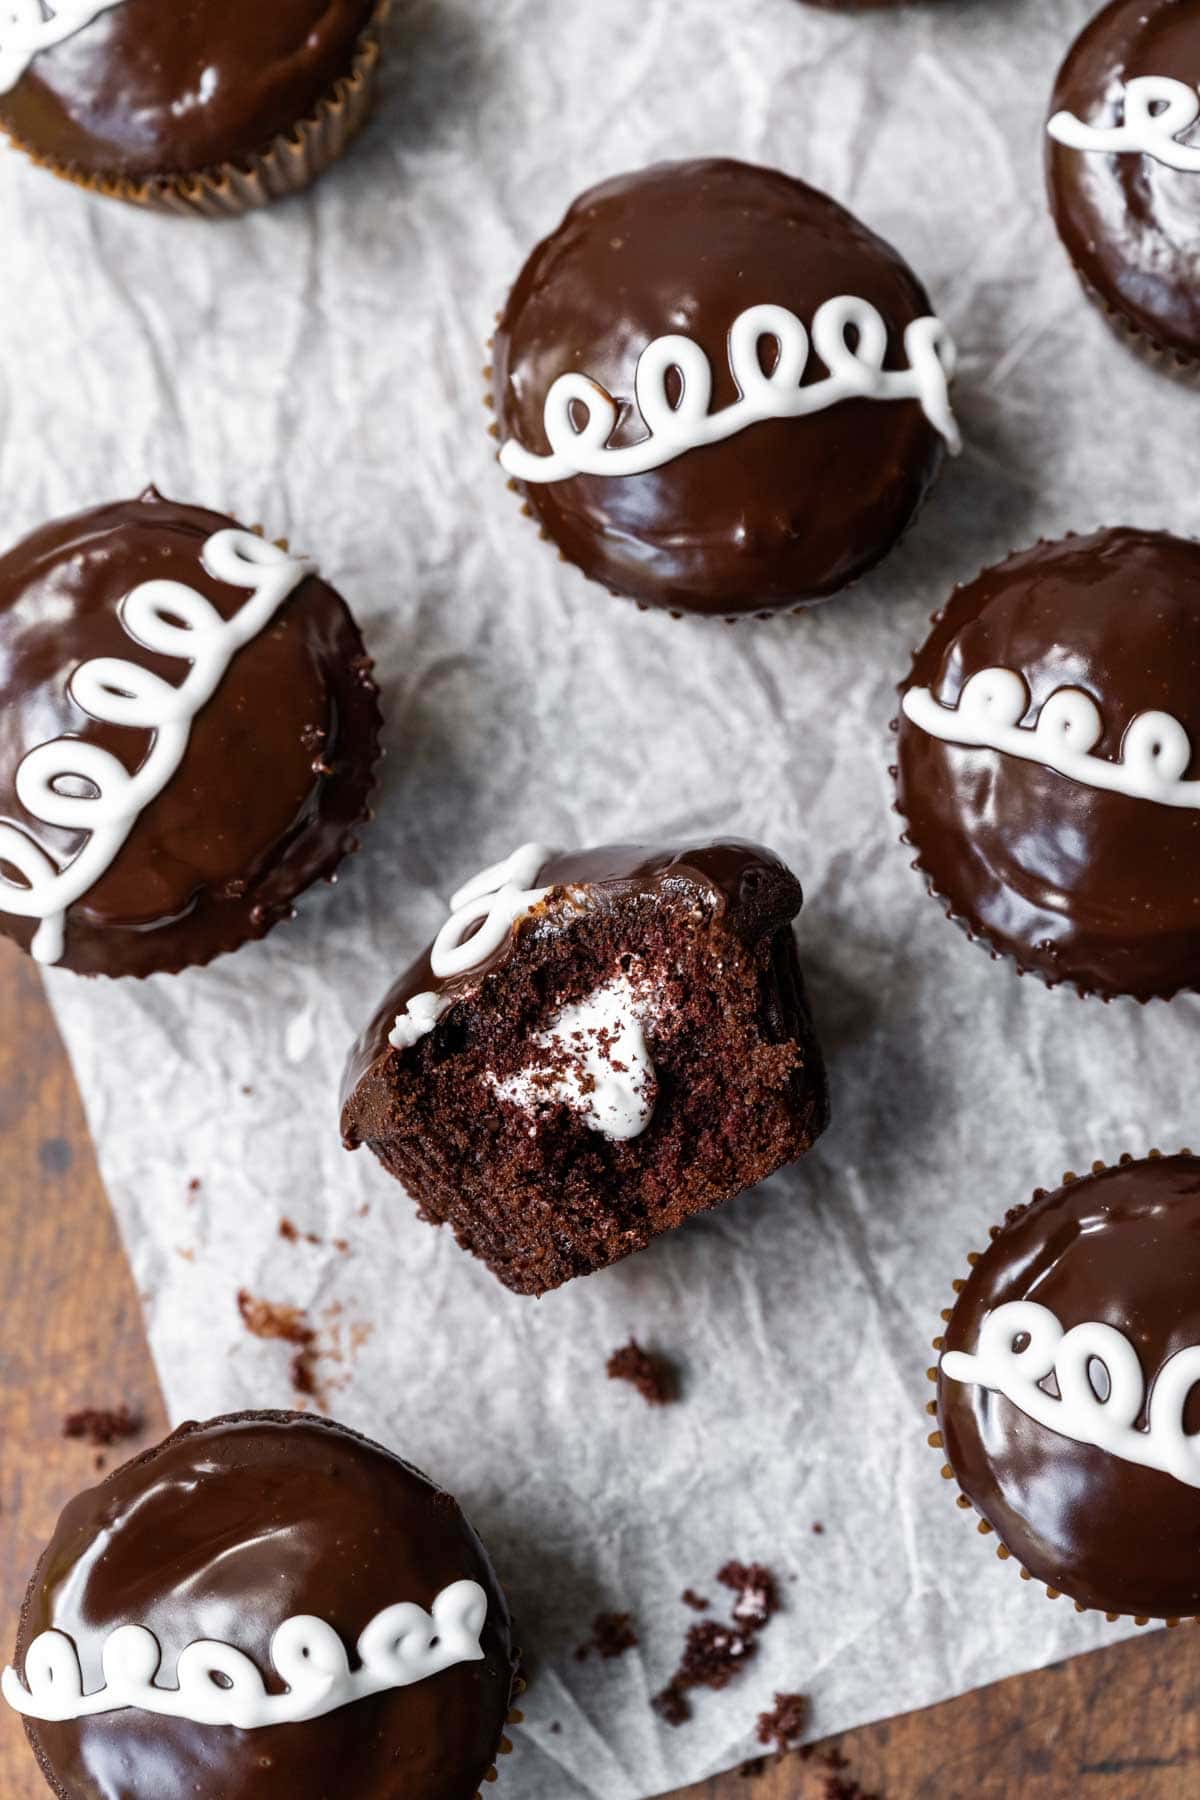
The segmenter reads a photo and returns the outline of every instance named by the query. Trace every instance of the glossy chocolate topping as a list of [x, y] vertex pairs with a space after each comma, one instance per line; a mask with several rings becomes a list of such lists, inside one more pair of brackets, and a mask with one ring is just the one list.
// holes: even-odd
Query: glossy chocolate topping
[[388, 1036], [411, 999], [425, 993], [473, 999], [487, 975], [514, 955], [537, 934], [569, 932], [582, 911], [614, 905], [634, 894], [676, 893], [689, 887], [707, 891], [733, 929], [749, 943], [769, 933], [798, 914], [802, 903], [800, 884], [781, 860], [760, 846], [734, 839], [681, 847], [657, 848], [640, 845], [609, 846], [552, 856], [541, 868], [533, 886], [555, 890], [515, 925], [498, 952], [462, 976], [443, 980], [433, 975], [429, 948], [394, 984], [348, 1058], [342, 1086], [343, 1132], [350, 1148], [358, 1142], [352, 1100], [361, 1081], [380, 1059], [398, 1059], [403, 1053], [389, 1046]]
[[[890, 368], [904, 367], [903, 329], [932, 310], [926, 293], [898, 255], [829, 197], [778, 171], [716, 160], [665, 164], [613, 180], [584, 194], [528, 261], [500, 319], [494, 343], [495, 402], [500, 435], [539, 455], [548, 449], [542, 414], [550, 387], [563, 373], [578, 372], [601, 384], [623, 408], [613, 445], [633, 444], [646, 435], [634, 403], [634, 375], [646, 346], [666, 334], [683, 334], [701, 345], [713, 370], [713, 411], [739, 399], [729, 362], [728, 335], [739, 314], [762, 303], [787, 307], [809, 328], [819, 306], [839, 295], [855, 295], [875, 305], [888, 327]], [[857, 397], [810, 416], [756, 423], [725, 442], [692, 449], [655, 471], [619, 477], [588, 475], [520, 488], [535, 516], [569, 561], [614, 591], [664, 608], [727, 616], [825, 599], [870, 568], [892, 547], [914, 516], [942, 461], [942, 442], [914, 398], [880, 403]], [[814, 351], [805, 381], [825, 374]]]
[[409, 1686], [355, 1702], [311, 1721], [243, 1730], [156, 1716], [131, 1708], [80, 1721], [27, 1725], [41, 1767], [61, 1800], [323, 1800], [472, 1800], [497, 1754], [516, 1672], [506, 1603], [485, 1552], [453, 1499], [389, 1452], [341, 1427], [300, 1415], [258, 1413], [186, 1427], [67, 1506], [31, 1583], [16, 1648], [17, 1671], [34, 1636], [51, 1627], [69, 1635], [81, 1657], [85, 1693], [101, 1688], [100, 1648], [116, 1626], [139, 1623], [156, 1635], [164, 1655], [158, 1684], [169, 1686], [180, 1652], [201, 1638], [233, 1645], [251, 1657], [275, 1694], [283, 1691], [268, 1654], [273, 1631], [292, 1615], [313, 1614], [336, 1630], [350, 1654], [364, 1628], [385, 1607], [408, 1600], [428, 1610], [439, 1592], [461, 1579], [478, 1582], [489, 1596], [481, 1661], [462, 1663]]
[[351, 70], [357, 43], [375, 11], [376, 0], [178, 0], [123, 0], [59, 45], [40, 53], [13, 90], [0, 98], [0, 124], [33, 150], [88, 174], [138, 177], [193, 172], [243, 160], [309, 116], [326, 93]]
[[[1175, 1618], [1200, 1612], [1200, 1490], [1170, 1475], [1052, 1431], [1001, 1394], [941, 1374], [938, 1387], [939, 1422], [949, 1463], [960, 1487], [1020, 1563], [1035, 1577], [1088, 1607], [1138, 1616]], [[1009, 1221], [971, 1272], [945, 1332], [946, 1350], [975, 1353], [986, 1314], [1011, 1300], [1030, 1300], [1052, 1310], [1065, 1330], [1092, 1321], [1119, 1330], [1135, 1347], [1151, 1405], [1154, 1381], [1170, 1355], [1200, 1343], [1200, 1159], [1185, 1154], [1122, 1165], [1039, 1196]], [[1183, 1416], [1189, 1433], [1200, 1427], [1200, 1406], [1194, 1391]]]
[[[1052, 212], [1067, 251], [1083, 278], [1107, 305], [1153, 343], [1189, 360], [1200, 356], [1200, 171], [1176, 171], [1145, 154], [1080, 151], [1046, 138], [1047, 172]], [[1193, 0], [1114, 0], [1087, 26], [1070, 51], [1056, 81], [1050, 115], [1064, 109], [1089, 125], [1111, 129], [1123, 121], [1122, 84], [1135, 77], [1168, 77], [1194, 88], [1200, 81], [1200, 15]], [[1200, 143], [1194, 129], [1181, 142]]]
[[[953, 918], [1049, 982], [1070, 981], [1082, 991], [1149, 999], [1200, 985], [1200, 810], [1107, 790], [1003, 751], [944, 742], [901, 715], [898, 744], [898, 801], [921, 869]], [[1156, 711], [1172, 715], [1187, 733], [1192, 752], [1185, 779], [1200, 777], [1200, 546], [1159, 533], [1117, 528], [1038, 547], [1013, 557], [956, 592], [917, 656], [905, 690], [927, 686], [943, 705], [956, 706], [965, 682], [983, 669], [1006, 668], [1022, 677], [1030, 699], [1023, 724], [1032, 726], [1049, 697], [1062, 687], [1081, 688], [1096, 704], [1104, 729], [1093, 755], [1116, 763], [1127, 749], [1126, 734], [1136, 715]]]
[[[64, 966], [86, 973], [146, 975], [204, 961], [270, 929], [312, 881], [332, 874], [365, 816], [379, 729], [376, 693], [357, 628], [341, 597], [316, 576], [303, 580], [261, 632], [235, 654], [212, 698], [195, 717], [183, 763], [163, 791], [145, 807], [108, 870], [67, 913]], [[159, 577], [194, 588], [228, 620], [246, 603], [247, 593], [210, 577], [200, 560], [206, 539], [234, 522], [208, 511], [167, 501], [152, 491], [135, 501], [110, 505], [46, 526], [0, 558], [0, 814], [64, 861], [79, 851], [87, 834], [33, 819], [16, 796], [20, 763], [37, 746], [70, 734], [109, 750], [134, 772], [149, 753], [151, 732], [93, 719], [76, 701], [67, 686], [79, 665], [100, 657], [119, 657], [178, 686], [188, 672], [185, 662], [145, 649], [121, 625], [120, 603], [137, 585]], [[30, 948], [35, 922], [0, 910], [0, 933]]]

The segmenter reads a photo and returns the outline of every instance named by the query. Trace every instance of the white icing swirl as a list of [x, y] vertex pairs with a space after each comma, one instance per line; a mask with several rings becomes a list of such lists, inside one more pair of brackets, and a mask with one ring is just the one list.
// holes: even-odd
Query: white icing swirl
[[1178, 172], [1200, 172], [1200, 144], [1182, 144], [1177, 141], [1200, 118], [1200, 95], [1192, 86], [1168, 77], [1145, 76], [1132, 78], [1120, 86], [1123, 97], [1123, 123], [1113, 127], [1090, 126], [1065, 109], [1051, 116], [1047, 126], [1048, 134], [1064, 146], [1086, 152], [1116, 154], [1143, 154]]
[[99, 14], [121, 4], [124, 0], [47, 0], [47, 8], [38, 0], [0, 0], [0, 95], [6, 94], [16, 86], [39, 53], [64, 41], [89, 25]]
[[[809, 336], [801, 320], [787, 308], [770, 304], [752, 306], [735, 320], [729, 334], [730, 364], [741, 398], [720, 411], [710, 411], [714, 375], [704, 350], [692, 338], [669, 334], [653, 341], [640, 356], [635, 379], [636, 401], [649, 435], [626, 448], [609, 447], [619, 416], [617, 404], [601, 385], [582, 373], [566, 373], [553, 382], [544, 405], [544, 426], [552, 454], [540, 457], [510, 439], [501, 449], [500, 462], [508, 474], [527, 483], [550, 484], [582, 473], [617, 478], [656, 470], [695, 448], [724, 441], [767, 420], [807, 417], [855, 397], [884, 401], [914, 398], [955, 455], [961, 447], [961, 437], [950, 406], [949, 389], [957, 358], [948, 330], [933, 316], [912, 321], [903, 336], [910, 367], [897, 371], [884, 369], [889, 334], [878, 309], [860, 297], [838, 296], [822, 304], [812, 320], [812, 347], [828, 371], [826, 378], [801, 386], [809, 362]], [[774, 340], [779, 355], [770, 375], [763, 372], [759, 352], [763, 339]], [[673, 370], [682, 381], [678, 405], [671, 400], [668, 378]], [[853, 348], [847, 338], [852, 329], [858, 336]], [[577, 424], [577, 408], [587, 416]]]
[[[1186, 1485], [1200, 1489], [1200, 1436], [1186, 1432], [1183, 1418], [1190, 1393], [1200, 1378], [1200, 1346], [1185, 1347], [1167, 1359], [1152, 1384], [1147, 1427], [1136, 1425], [1146, 1403], [1145, 1383], [1136, 1348], [1119, 1330], [1103, 1322], [1083, 1322], [1066, 1332], [1052, 1310], [1033, 1301], [1012, 1301], [989, 1313], [983, 1323], [976, 1352], [946, 1351], [941, 1358], [941, 1372], [952, 1381], [977, 1384], [1002, 1394], [1031, 1419], [1068, 1439], [1098, 1448], [1128, 1462], [1165, 1473]], [[1102, 1399], [1094, 1387], [1090, 1364], [1101, 1363], [1107, 1375], [1107, 1397]], [[1053, 1374], [1060, 1398], [1047, 1394], [1039, 1384]], [[1019, 1336], [1029, 1339], [1023, 1350], [1013, 1348]]]
[[[261, 631], [313, 567], [249, 532], [229, 527], [212, 535], [203, 546], [202, 565], [214, 580], [251, 591], [251, 597], [228, 622], [201, 593], [176, 581], [158, 580], [136, 586], [121, 603], [120, 620], [129, 637], [149, 650], [192, 664], [186, 679], [176, 686], [140, 665], [121, 658], [95, 658], [77, 666], [68, 688], [77, 705], [98, 721], [154, 732], [151, 750], [133, 775], [113, 753], [75, 737], [63, 737], [36, 747], [21, 761], [15, 789], [23, 808], [44, 823], [88, 834], [84, 846], [64, 865], [17, 824], [0, 821], [0, 862], [16, 870], [24, 883], [15, 882], [0, 868], [0, 911], [41, 921], [32, 946], [33, 957], [46, 964], [62, 959], [66, 910], [84, 896], [110, 867], [143, 810], [165, 789], [184, 759], [194, 719], [212, 697], [236, 653]], [[66, 792], [63, 784], [85, 784], [87, 792]]]
[[563, 1009], [532, 1041], [534, 1049], [553, 1053], [545, 1066], [533, 1064], [502, 1081], [491, 1081], [497, 1096], [531, 1112], [548, 1103], [562, 1103], [581, 1114], [587, 1127], [615, 1141], [637, 1138], [651, 1122], [657, 1095], [657, 1081], [644, 1030], [645, 1007], [627, 976], [621, 976], [601, 986], [585, 1000]]
[[955, 744], [984, 747], [1045, 766], [1085, 785], [1177, 808], [1200, 808], [1200, 780], [1183, 779], [1192, 757], [1188, 732], [1171, 714], [1152, 710], [1133, 717], [1124, 734], [1119, 762], [1092, 754], [1103, 733], [1103, 720], [1094, 700], [1080, 688], [1062, 687], [1048, 697], [1032, 727], [1019, 724], [1030, 703], [1025, 679], [1010, 669], [999, 667], [977, 671], [964, 685], [956, 707], [942, 705], [927, 687], [913, 687], [903, 695], [902, 710], [911, 722], [930, 735]]
[[502, 947], [514, 923], [539, 903], [550, 891], [529, 886], [553, 853], [542, 844], [528, 843], [518, 848], [508, 859], [485, 870], [451, 896], [451, 915], [435, 940], [430, 957], [432, 970], [439, 981], [455, 977], [479, 967]]
[[189, 1644], [178, 1657], [176, 1688], [155, 1685], [161, 1662], [160, 1643], [147, 1628], [136, 1625], [120, 1626], [106, 1639], [101, 1656], [104, 1687], [84, 1695], [80, 1660], [72, 1638], [54, 1629], [40, 1634], [26, 1651], [23, 1683], [12, 1666], [4, 1669], [0, 1689], [9, 1706], [25, 1716], [49, 1722], [76, 1720], [128, 1708], [208, 1726], [225, 1726], [245, 1730], [311, 1721], [366, 1697], [416, 1684], [456, 1665], [484, 1659], [480, 1640], [489, 1607], [485, 1590], [473, 1580], [461, 1580], [439, 1592], [429, 1613], [414, 1603], [396, 1604], [380, 1612], [365, 1628], [357, 1642], [358, 1668], [352, 1671], [341, 1637], [323, 1620], [306, 1614], [281, 1623], [271, 1639], [270, 1660], [288, 1690], [282, 1694], [269, 1694], [260, 1670], [245, 1653], [228, 1644], [205, 1640]]

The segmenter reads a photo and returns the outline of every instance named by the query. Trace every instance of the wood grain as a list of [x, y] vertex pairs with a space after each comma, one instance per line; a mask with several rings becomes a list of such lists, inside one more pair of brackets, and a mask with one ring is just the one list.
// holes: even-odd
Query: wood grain
[[[62, 1438], [62, 1418], [77, 1407], [135, 1404], [145, 1417], [144, 1442], [162, 1435], [166, 1424], [131, 1278], [97, 1172], [73, 1078], [32, 964], [0, 945], [0, 1562], [0, 1639], [10, 1644], [25, 1582], [63, 1501], [94, 1478], [96, 1451]], [[863, 1729], [840, 1740], [845, 1779], [889, 1800], [1171, 1800], [1200, 1795], [1200, 1629], [1186, 1625], [994, 1686], [933, 1709]], [[769, 1762], [755, 1778], [734, 1774], [695, 1788], [674, 1800], [828, 1800], [826, 1745], [810, 1757]], [[17, 1718], [0, 1705], [0, 1795], [5, 1800], [46, 1800]]]

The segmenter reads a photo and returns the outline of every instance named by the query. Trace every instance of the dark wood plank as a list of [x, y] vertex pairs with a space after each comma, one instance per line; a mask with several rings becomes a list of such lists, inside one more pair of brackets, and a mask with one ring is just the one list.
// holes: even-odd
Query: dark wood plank
[[[131, 1278], [98, 1176], [75, 1085], [33, 967], [0, 945], [0, 1529], [0, 1642], [10, 1643], [24, 1585], [62, 1502], [93, 1478], [95, 1451], [61, 1437], [63, 1415], [79, 1407], [134, 1403], [144, 1412], [146, 1442], [162, 1434], [166, 1424]], [[1200, 1632], [1188, 1625], [974, 1693], [934, 1709], [863, 1729], [840, 1740], [846, 1777], [891, 1800], [1088, 1800], [1175, 1800], [1200, 1792]], [[827, 1800], [826, 1745], [810, 1758], [771, 1762], [752, 1780], [735, 1774], [700, 1786], [674, 1800]], [[0, 1704], [0, 1795], [5, 1800], [46, 1800], [18, 1721]]]

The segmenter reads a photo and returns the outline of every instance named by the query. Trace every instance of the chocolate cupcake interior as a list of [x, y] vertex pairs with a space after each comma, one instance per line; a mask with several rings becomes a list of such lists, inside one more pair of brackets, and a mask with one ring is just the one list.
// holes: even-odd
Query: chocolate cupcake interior
[[[717, 1205], [807, 1151], [828, 1120], [825, 1076], [806, 1004], [791, 922], [802, 901], [799, 883], [776, 859], [745, 845], [727, 844], [671, 855], [626, 848], [550, 860], [536, 879], [548, 892], [516, 926], [492, 966], [440, 994], [427, 957], [393, 990], [350, 1062], [342, 1121], [347, 1145], [368, 1144], [432, 1221], [443, 1222], [513, 1290], [534, 1295], [622, 1258], [702, 1209]], [[418, 1042], [397, 1049], [387, 1034], [411, 1000], [435, 1000], [441, 1016]]]

